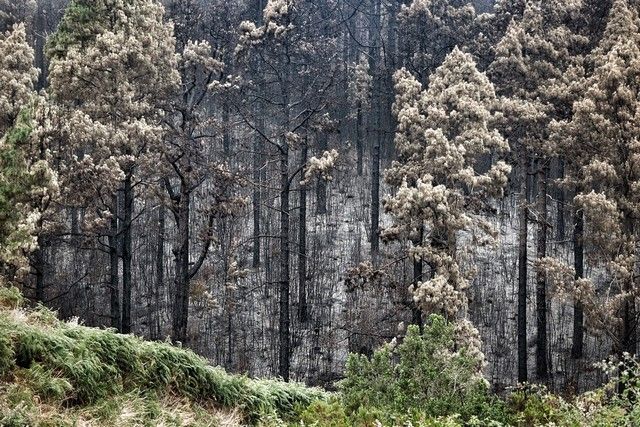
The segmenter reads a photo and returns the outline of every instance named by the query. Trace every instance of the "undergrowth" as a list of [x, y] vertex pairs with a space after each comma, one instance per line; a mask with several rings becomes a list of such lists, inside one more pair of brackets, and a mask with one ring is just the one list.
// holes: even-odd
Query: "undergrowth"
[[[97, 425], [107, 425], [111, 413], [115, 424], [123, 425], [113, 414], [128, 412], [139, 418], [156, 421], [141, 425], [152, 425], [159, 420], [166, 425], [173, 425], [157, 404], [158, 400], [170, 397], [181, 406], [190, 401], [189, 416], [192, 422], [186, 424], [176, 421], [176, 425], [210, 425], [195, 422], [197, 412], [207, 413], [207, 408], [215, 408], [220, 411], [237, 411], [244, 422], [254, 424], [267, 420], [287, 420], [296, 416], [300, 408], [305, 408], [315, 401], [326, 399], [328, 395], [324, 391], [299, 384], [270, 380], [257, 380], [242, 376], [229, 374], [220, 368], [210, 366], [205, 359], [188, 350], [176, 347], [168, 343], [149, 342], [133, 336], [116, 334], [112, 331], [86, 327], [73, 322], [64, 322], [57, 319], [54, 313], [43, 307], [27, 310], [21, 308], [21, 298], [15, 290], [3, 288], [0, 292], [0, 372], [2, 378], [0, 395], [3, 399], [0, 426], [32, 425], [41, 407], [34, 407], [32, 402], [41, 402], [66, 413], [75, 408], [84, 417], [101, 420]], [[58, 420], [53, 425], [67, 425]]]
[[570, 398], [554, 395], [541, 386], [523, 385], [513, 389], [507, 397], [500, 397], [490, 393], [483, 380], [475, 375], [473, 356], [452, 340], [452, 326], [442, 318], [432, 316], [422, 331], [411, 327], [404, 339], [381, 348], [370, 358], [352, 355], [347, 365], [346, 377], [339, 385], [340, 392], [332, 394], [300, 384], [269, 380], [258, 380], [226, 373], [190, 351], [164, 343], [148, 342], [138, 338], [58, 320], [54, 313], [43, 307], [25, 310], [18, 290], [0, 287], [0, 427], [180, 426], [211, 427], [254, 425], [265, 427], [352, 427], [573, 426], [640, 426], [640, 405], [636, 405], [640, 390], [640, 363], [630, 356], [602, 366], [612, 379], [601, 388]]

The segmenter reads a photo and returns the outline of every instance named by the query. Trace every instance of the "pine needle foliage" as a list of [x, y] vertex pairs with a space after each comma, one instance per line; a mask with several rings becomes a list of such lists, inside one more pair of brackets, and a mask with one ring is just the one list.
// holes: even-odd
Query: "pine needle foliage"
[[28, 143], [29, 137], [33, 129], [29, 110], [23, 110], [19, 115], [15, 125], [9, 130], [0, 143], [0, 245], [5, 246], [14, 244], [11, 240], [27, 240], [29, 236], [25, 235], [16, 236], [16, 228], [21, 219], [22, 212], [15, 209], [16, 204], [26, 201], [30, 190], [36, 184], [34, 176], [29, 173], [25, 156], [24, 145]]
[[47, 53], [50, 58], [59, 58], [65, 55], [70, 46], [75, 45], [82, 45], [92, 41], [99, 32], [100, 27], [106, 19], [106, 11], [98, 9], [92, 0], [72, 0], [67, 7], [61, 22], [56, 32], [52, 35], [47, 44]]

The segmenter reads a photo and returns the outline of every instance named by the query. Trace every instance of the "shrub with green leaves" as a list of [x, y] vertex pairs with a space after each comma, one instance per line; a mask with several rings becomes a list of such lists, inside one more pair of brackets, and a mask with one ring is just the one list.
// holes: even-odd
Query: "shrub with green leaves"
[[418, 418], [422, 416], [438, 417], [459, 413], [465, 418], [489, 411], [487, 382], [477, 372], [478, 361], [474, 352], [455, 343], [455, 325], [438, 315], [432, 315], [426, 324], [422, 333], [417, 326], [410, 326], [404, 339], [399, 343], [392, 342], [377, 350], [371, 358], [361, 355], [354, 354], [349, 357], [346, 370], [346, 378], [341, 384], [344, 403], [349, 413], [354, 414], [365, 409], [369, 411], [378, 410], [388, 418], [413, 414]]

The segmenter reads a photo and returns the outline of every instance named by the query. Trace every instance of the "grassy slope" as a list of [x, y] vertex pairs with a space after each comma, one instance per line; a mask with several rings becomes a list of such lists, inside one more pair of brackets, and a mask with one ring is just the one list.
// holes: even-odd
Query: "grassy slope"
[[315, 401], [328, 398], [325, 392], [298, 384], [267, 380], [256, 380], [228, 374], [219, 368], [213, 367], [192, 352], [163, 343], [148, 342], [136, 337], [116, 334], [112, 331], [85, 327], [72, 322], [62, 322], [50, 311], [42, 307], [31, 310], [22, 309], [22, 298], [17, 291], [0, 288], [0, 426], [40, 425], [119, 426], [155, 425], [178, 426], [184, 425], [203, 426], [259, 424], [278, 424], [295, 416], [297, 411]]

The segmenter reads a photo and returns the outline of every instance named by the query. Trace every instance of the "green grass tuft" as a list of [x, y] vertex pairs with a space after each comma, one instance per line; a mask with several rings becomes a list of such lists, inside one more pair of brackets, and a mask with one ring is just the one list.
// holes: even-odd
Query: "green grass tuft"
[[[20, 392], [27, 400], [31, 394], [40, 400], [69, 407], [91, 408], [91, 416], [107, 420], [109, 414], [116, 414], [127, 402], [114, 402], [112, 397], [132, 394], [149, 397], [139, 402], [133, 412], [153, 418], [162, 412], [155, 403], [162, 396], [172, 396], [192, 402], [196, 405], [240, 410], [246, 422], [257, 423], [266, 415], [284, 420], [293, 419], [299, 411], [317, 400], [324, 400], [329, 396], [326, 392], [299, 384], [268, 380], [257, 380], [242, 376], [229, 374], [220, 368], [214, 367], [193, 352], [164, 343], [148, 342], [136, 337], [59, 321], [44, 306], [33, 310], [5, 309], [0, 311], [0, 372], [5, 380], [5, 387], [13, 382], [24, 386]], [[20, 420], [24, 413], [17, 409], [10, 414], [11, 420]], [[4, 307], [21, 305], [3, 303]]]

